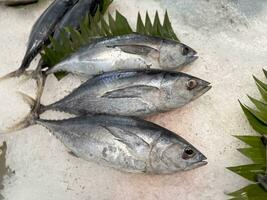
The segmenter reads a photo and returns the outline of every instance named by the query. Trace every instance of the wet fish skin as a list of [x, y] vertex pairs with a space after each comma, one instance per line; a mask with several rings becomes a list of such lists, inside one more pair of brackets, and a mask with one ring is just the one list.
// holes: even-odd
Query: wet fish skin
[[89, 80], [82, 85], [67, 96], [59, 101], [47, 106], [42, 106], [40, 110], [40, 114], [48, 110], [53, 110], [65, 112], [77, 115], [96, 114], [106, 114], [128, 116], [140, 116], [142, 117], [171, 110], [182, 106], [199, 97], [205, 93], [211, 88], [210, 83], [195, 77], [179, 72], [173, 72], [157, 70], [151, 70], [145, 71], [141, 70], [130, 70], [126, 71], [116, 71], [97, 76]]
[[207, 164], [206, 157], [188, 142], [174, 133], [153, 123], [134, 118], [102, 115], [81, 117], [59, 121], [37, 120], [36, 123], [45, 127], [51, 131], [63, 144], [77, 156], [88, 161], [93, 161], [99, 164], [117, 169], [122, 171], [134, 173], [163, 174], [170, 174], [182, 171], [193, 169]]
[[133, 34], [99, 39], [92, 43], [82, 48], [49, 70], [47, 74], [54, 73], [60, 71], [64, 71], [80, 75], [97, 75], [106, 72], [118, 70], [139, 68], [140, 69], [157, 69], [172, 70], [176, 69], [181, 70], [186, 65], [194, 61], [198, 58], [196, 55], [196, 51], [184, 44], [174, 41], [152, 36], [147, 36], [135, 33]]
[[81, 21], [88, 15], [94, 16], [96, 12], [98, 7], [103, 0], [79, 0], [79, 2], [66, 14], [62, 20], [58, 25], [53, 37], [56, 40], [58, 40], [60, 36], [60, 32], [66, 27], [71, 27], [77, 29], [78, 29]]
[[14, 76], [18, 76], [22, 74], [29, 66], [31, 62], [40, 51], [42, 47], [47, 41], [48, 40], [50, 35], [53, 33], [55, 28], [57, 24], [65, 14], [78, 0], [55, 0], [42, 14], [35, 23], [30, 34], [27, 47], [26, 53], [24, 57], [20, 67], [17, 71], [12, 73], [9, 75], [10, 77]]

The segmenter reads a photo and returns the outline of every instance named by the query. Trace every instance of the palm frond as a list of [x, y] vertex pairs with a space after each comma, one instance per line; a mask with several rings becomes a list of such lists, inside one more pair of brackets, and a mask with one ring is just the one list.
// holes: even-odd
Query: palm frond
[[[267, 175], [266, 167], [266, 147], [263, 143], [260, 136], [234, 136], [239, 139], [251, 147], [238, 149], [238, 151], [248, 158], [250, 158], [253, 164], [232, 167], [226, 168], [237, 174], [250, 181], [255, 182], [252, 184], [235, 192], [228, 194], [234, 198], [231, 199], [250, 199], [261, 200], [266, 199], [267, 193], [262, 186], [261, 183], [258, 183], [257, 176], [260, 175]], [[249, 96], [248, 96], [252, 103], [255, 105], [256, 109], [252, 108], [241, 103], [240, 104], [243, 111], [253, 129], [262, 135], [267, 135], [267, 84], [261, 81], [255, 77], [253, 77], [255, 81], [263, 100], [258, 100]], [[267, 71], [263, 70], [266, 77], [267, 79]]]
[[262, 200], [266, 200], [266, 193], [264, 189], [258, 184], [251, 184], [235, 192], [228, 194], [233, 197], [231, 200]]
[[[95, 16], [86, 16], [84, 20], [80, 24], [80, 30], [75, 30], [74, 28], [70, 27], [65, 28], [61, 33], [60, 41], [56, 41], [50, 38], [51, 42], [50, 46], [44, 48], [44, 52], [42, 53], [42, 57], [47, 66], [51, 67], [58, 63], [75, 51], [85, 45], [90, 43], [97, 38], [104, 37], [118, 36], [133, 33], [138, 33], [146, 35], [154, 36], [158, 36], [164, 38], [179, 41], [172, 27], [167, 11], [165, 14], [163, 23], [161, 23], [158, 12], [156, 12], [153, 24], [148, 13], [146, 13], [145, 20], [142, 20], [140, 13], [138, 13], [137, 22], [136, 28], [134, 29], [130, 26], [128, 21], [120, 12], [116, 11], [115, 18], [109, 13], [106, 20], [103, 15], [105, 11], [98, 9]], [[105, 2], [111, 2], [113, 1], [107, 0]], [[104, 7], [107, 9], [108, 5]]]

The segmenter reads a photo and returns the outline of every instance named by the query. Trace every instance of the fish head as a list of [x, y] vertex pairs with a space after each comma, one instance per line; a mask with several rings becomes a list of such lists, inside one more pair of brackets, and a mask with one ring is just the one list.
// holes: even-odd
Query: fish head
[[169, 108], [176, 108], [184, 105], [196, 99], [207, 92], [207, 91], [211, 89], [211, 86], [209, 82], [187, 74], [178, 72], [166, 72], [163, 77], [162, 79], [161, 86], [166, 93], [166, 96], [165, 101], [168, 101]]
[[184, 139], [176, 135], [168, 136], [168, 133], [165, 137], [160, 139], [151, 152], [152, 156], [151, 163], [153, 169], [155, 173], [160, 174], [170, 174], [175, 173], [181, 171], [185, 171], [189, 170], [203, 166], [207, 164], [206, 157], [198, 150]]
[[160, 49], [160, 55], [159, 60], [160, 64], [164, 69], [171, 70], [176, 69], [180, 69], [186, 65], [191, 63], [196, 60], [199, 57], [195, 55], [198, 53], [193, 49], [185, 44], [172, 41], [164, 41], [166, 42], [162, 42]]

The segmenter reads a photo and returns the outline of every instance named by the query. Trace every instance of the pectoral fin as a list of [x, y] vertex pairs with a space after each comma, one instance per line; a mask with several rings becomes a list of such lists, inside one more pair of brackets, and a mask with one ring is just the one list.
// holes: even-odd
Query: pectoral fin
[[126, 53], [138, 55], [147, 56], [159, 57], [159, 52], [158, 50], [147, 46], [139, 45], [119, 45], [117, 46], [112, 46], [112, 48], [118, 48], [122, 51]]
[[150, 147], [148, 143], [134, 133], [130, 132], [130, 131], [115, 127], [110, 127], [104, 126], [102, 127], [109, 131], [109, 133], [113, 135], [116, 139], [118, 141], [126, 145], [128, 149], [129, 149], [137, 156], [144, 156], [143, 154], [144, 152], [148, 152], [149, 148]]
[[107, 92], [100, 97], [107, 98], [136, 98], [140, 97], [145, 94], [147, 95], [148, 93], [152, 92], [158, 92], [159, 90], [159, 88], [151, 86], [139, 85], [136, 86], [132, 86], [116, 90]]

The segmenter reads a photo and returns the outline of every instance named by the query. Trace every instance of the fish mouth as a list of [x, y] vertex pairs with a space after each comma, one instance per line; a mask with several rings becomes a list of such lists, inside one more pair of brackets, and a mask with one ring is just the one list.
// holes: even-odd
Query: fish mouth
[[197, 56], [197, 52], [195, 50], [191, 49], [190, 53], [187, 55], [187, 59], [186, 64], [189, 64], [193, 62], [199, 58], [199, 56]]
[[199, 58], [199, 56], [195, 55], [196, 53], [194, 55], [190, 55], [187, 60], [187, 63], [185, 64], [189, 64], [193, 62]]
[[185, 170], [189, 170], [204, 166], [208, 164], [207, 159], [204, 155], [201, 155], [200, 157], [200, 161], [197, 161], [185, 169]]
[[207, 92], [212, 88], [211, 83], [207, 82], [205, 83], [207, 84], [202, 85], [201, 89], [197, 91], [197, 95], [194, 96], [192, 100], [194, 100], [198, 98]]
[[193, 169], [207, 165], [209, 163], [207, 161], [203, 160], [204, 161], [200, 161], [196, 163], [195, 163], [192, 165], [191, 165], [190, 169], [187, 170]]

